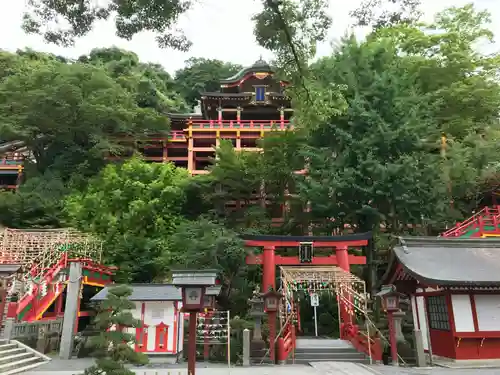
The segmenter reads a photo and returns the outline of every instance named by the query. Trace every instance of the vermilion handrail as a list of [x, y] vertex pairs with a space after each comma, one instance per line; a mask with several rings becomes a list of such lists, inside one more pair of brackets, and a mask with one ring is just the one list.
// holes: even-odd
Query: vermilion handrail
[[294, 351], [296, 344], [296, 335], [295, 328], [294, 324], [290, 321], [288, 321], [284, 330], [281, 338], [280, 336], [277, 341], [277, 360], [283, 363], [287, 359], [290, 353]]
[[378, 361], [382, 360], [383, 351], [381, 342], [379, 338], [374, 339], [363, 333], [359, 329], [356, 325], [346, 325], [342, 328], [343, 332], [343, 337], [350, 341], [354, 348], [358, 351], [370, 356], [373, 361]]
[[[189, 123], [196, 130], [196, 125], [201, 126], [205, 125], [209, 125], [209, 129], [216, 129], [224, 125], [229, 125], [229, 128], [241, 129], [242, 127], [247, 129], [252, 128], [263, 130], [269, 128], [265, 125], [275, 126], [281, 129], [285, 129], [289, 127], [290, 121], [288, 120], [190, 120]], [[203, 129], [207, 129], [204, 126]]]
[[489, 219], [493, 221], [493, 223], [497, 222], [500, 217], [500, 206], [494, 206], [493, 208], [485, 207], [467, 219], [462, 222], [456, 224], [456, 226], [448, 230], [441, 234], [442, 237], [458, 237], [464, 234], [469, 229], [473, 226], [477, 225], [482, 229], [484, 225], [484, 219]]
[[[104, 274], [112, 275], [116, 267], [112, 267], [104, 266], [96, 262], [89, 258], [80, 258], [68, 259], [68, 252], [63, 252], [59, 260], [49, 268], [41, 270], [34, 266], [30, 271], [31, 276], [41, 275], [42, 280], [33, 284], [32, 293], [23, 295], [17, 304], [17, 314], [20, 314], [37, 296], [41, 291], [41, 286], [44, 281], [48, 285], [53, 282], [58, 273], [63, 269], [67, 267], [70, 262], [78, 262], [82, 263], [82, 267], [96, 272], [100, 272]], [[23, 320], [31, 320], [36, 319], [37, 314], [47, 308], [47, 303], [51, 303], [53, 296], [48, 294], [39, 301], [36, 307], [25, 316]], [[61, 288], [58, 294], [62, 293], [63, 288]]]

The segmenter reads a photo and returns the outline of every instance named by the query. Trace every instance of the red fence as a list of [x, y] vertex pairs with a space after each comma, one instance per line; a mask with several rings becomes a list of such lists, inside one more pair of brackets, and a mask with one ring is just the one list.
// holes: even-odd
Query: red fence
[[284, 362], [288, 358], [290, 354], [294, 352], [296, 343], [296, 336], [295, 327], [292, 323], [288, 322], [283, 332], [282, 336], [278, 338], [277, 343], [277, 358], [278, 362]]
[[371, 357], [372, 361], [381, 361], [382, 359], [383, 349], [380, 338], [372, 338], [363, 332], [359, 331], [359, 328], [355, 325], [349, 324], [342, 327], [342, 337], [350, 342], [357, 351], [365, 354], [370, 357]]
[[485, 227], [494, 227], [496, 231], [500, 222], [500, 206], [495, 206], [493, 207], [486, 207], [481, 210], [466, 220], [462, 222], [456, 224], [456, 226], [452, 228], [441, 234], [442, 237], [458, 237], [462, 236], [471, 230], [475, 229], [479, 229], [478, 232], [482, 232], [485, 231]]
[[258, 131], [263, 130], [270, 130], [273, 128], [284, 130], [290, 127], [290, 121], [286, 120], [239, 120], [192, 120], [190, 124], [192, 125], [192, 129], [204, 129], [208, 130], [213, 129], [213, 130], [228, 129], [240, 130], [245, 129]]

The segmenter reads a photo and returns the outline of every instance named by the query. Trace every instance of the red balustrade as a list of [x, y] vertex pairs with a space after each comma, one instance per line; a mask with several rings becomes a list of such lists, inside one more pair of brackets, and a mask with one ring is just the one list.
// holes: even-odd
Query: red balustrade
[[170, 131], [168, 139], [171, 141], [185, 141], [186, 139], [185, 134], [183, 130], [174, 130]]
[[371, 357], [372, 361], [381, 361], [382, 359], [383, 350], [380, 338], [374, 338], [368, 337], [366, 333], [361, 332], [357, 326], [351, 324], [347, 324], [342, 326], [342, 331], [343, 335], [342, 337], [351, 342], [353, 346], [357, 351], [365, 354]]
[[[111, 275], [116, 268], [104, 266], [95, 262], [90, 259], [68, 259], [68, 254], [64, 251], [58, 261], [48, 268], [39, 268], [36, 264], [30, 269], [29, 274], [30, 278], [34, 280], [32, 291], [24, 295], [16, 304], [16, 315], [22, 315], [22, 320], [27, 321], [37, 320], [64, 289], [65, 287], [55, 288], [51, 285], [57, 276], [63, 269], [67, 268], [70, 262], [78, 262], [82, 263], [82, 268], [99, 273]], [[47, 294], [39, 299], [37, 297], [41, 291], [43, 282], [47, 288]], [[26, 314], [21, 313], [25, 310], [27, 310]], [[36, 301], [36, 305], [32, 303]]]
[[192, 120], [190, 124], [192, 125], [192, 129], [204, 129], [208, 130], [213, 129], [213, 130], [228, 129], [240, 130], [245, 129], [258, 131], [265, 130], [270, 130], [273, 128], [284, 130], [290, 127], [290, 120], [218, 120]]
[[[500, 206], [496, 206], [492, 207], [485, 207], [466, 220], [457, 224], [452, 228], [441, 234], [442, 237], [460, 237], [464, 235], [469, 231], [477, 229], [477, 236], [481, 236], [485, 232], [499, 232], [498, 227], [500, 220]], [[489, 228], [494, 227], [493, 231]]]
[[277, 360], [280, 362], [284, 362], [294, 350], [296, 345], [296, 330], [294, 325], [289, 321], [284, 328], [282, 336], [278, 338], [277, 343]]

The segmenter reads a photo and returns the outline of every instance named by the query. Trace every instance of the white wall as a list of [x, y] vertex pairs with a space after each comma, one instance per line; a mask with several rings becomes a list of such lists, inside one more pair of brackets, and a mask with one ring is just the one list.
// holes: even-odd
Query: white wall
[[474, 295], [478, 324], [479, 331], [500, 331], [500, 295], [496, 294], [485, 294], [483, 295]]
[[417, 296], [416, 299], [416, 303], [418, 314], [418, 318], [422, 335], [423, 343], [424, 350], [429, 350], [429, 345], [428, 341], [429, 333], [427, 325], [426, 314], [426, 310], [423, 296]]
[[472, 309], [470, 301], [470, 296], [467, 294], [452, 294], [451, 297], [455, 327], [456, 332], [475, 332], [474, 323]]
[[[156, 326], [163, 323], [168, 326], [168, 330], [167, 351], [172, 352], [174, 348], [174, 343], [177, 339], [177, 333], [174, 329], [174, 302], [170, 301], [144, 301], [145, 306], [144, 315], [144, 324], [148, 326], [148, 333], [147, 352], [154, 352], [156, 337]], [[136, 306], [132, 313], [135, 319], [141, 320], [142, 305], [143, 301], [134, 301]], [[181, 325], [181, 329], [182, 331], [183, 320], [177, 320], [177, 323]], [[182, 350], [182, 346], [175, 351], [178, 352]], [[135, 329], [130, 332], [135, 334]]]
[[[182, 352], [183, 351], [184, 337], [184, 322], [185, 322], [184, 318], [183, 313], [179, 312], [177, 318], [178, 319], [179, 329], [178, 348], [178, 352]], [[182, 310], [182, 302], [178, 302], [178, 311]]]

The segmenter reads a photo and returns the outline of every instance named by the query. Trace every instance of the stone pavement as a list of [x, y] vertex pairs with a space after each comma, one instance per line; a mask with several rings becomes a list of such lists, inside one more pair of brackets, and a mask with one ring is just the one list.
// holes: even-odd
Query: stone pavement
[[[255, 375], [256, 371], [260, 375], [318, 375], [318, 372], [313, 368], [309, 366], [304, 366], [294, 365], [292, 366], [278, 366], [246, 367], [248, 368], [240, 367], [229, 368], [225, 367], [220, 367], [196, 368], [196, 375]], [[183, 369], [131, 369], [138, 375], [187, 375], [187, 371], [184, 367]], [[82, 374], [84, 371], [65, 371], [62, 367], [57, 371], [33, 371], [24, 373], [24, 375], [67, 375]]]
[[[299, 365], [275, 366], [243, 367], [234, 367], [229, 369], [225, 366], [219, 365], [209, 365], [209, 368], [202, 363], [197, 366], [196, 375], [254, 375], [257, 373], [259, 375], [500, 375], [500, 369], [456, 369], [433, 367], [435, 368], [406, 368], [378, 365], [368, 366], [346, 362], [313, 362], [311, 366]], [[28, 375], [69, 375], [82, 374], [88, 364], [88, 360], [78, 360], [64, 361], [56, 360], [23, 374]], [[169, 368], [162, 367], [156, 368], [142, 368], [132, 369], [138, 375], [187, 375], [186, 366], [174, 365]]]
[[494, 369], [490, 368], [473, 368], [467, 369], [445, 368], [436, 367], [430, 368], [406, 368], [389, 366], [377, 365], [367, 366], [372, 370], [374, 374], [383, 375], [500, 375], [500, 369], [498, 368]]
[[323, 374], [348, 375], [374, 375], [374, 372], [367, 366], [361, 365], [356, 363], [348, 362], [311, 362], [310, 364], [316, 371], [317, 369], [317, 374]]

